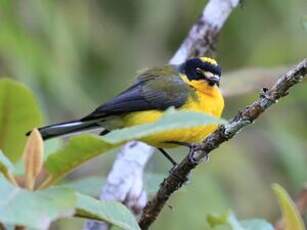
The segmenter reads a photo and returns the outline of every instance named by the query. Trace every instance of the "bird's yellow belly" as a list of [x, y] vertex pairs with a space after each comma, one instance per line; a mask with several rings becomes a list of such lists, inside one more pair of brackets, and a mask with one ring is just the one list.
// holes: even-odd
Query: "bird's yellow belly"
[[[217, 125], [211, 124], [213, 125], [206, 125], [189, 128], [183, 128], [175, 129], [165, 132], [161, 132], [147, 137], [140, 140], [157, 147], [166, 148], [170, 147], [174, 147], [177, 145], [168, 144], [165, 142], [174, 141], [192, 143], [198, 143], [211, 133], [217, 128]], [[190, 111], [201, 112], [215, 116], [220, 117], [222, 113], [224, 102], [222, 97], [211, 97], [207, 95], [199, 95], [197, 99], [191, 97], [186, 104], [177, 110], [185, 110]], [[161, 118], [163, 112], [158, 110], [149, 110], [147, 111], [134, 112], [127, 115], [123, 118], [124, 126], [126, 127], [145, 124], [154, 122]]]

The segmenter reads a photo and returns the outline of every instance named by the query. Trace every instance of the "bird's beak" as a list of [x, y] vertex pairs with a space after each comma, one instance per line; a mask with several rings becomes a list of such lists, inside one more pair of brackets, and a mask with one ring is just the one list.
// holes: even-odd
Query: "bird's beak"
[[206, 78], [206, 79], [211, 86], [215, 85], [219, 86], [220, 80], [220, 76], [218, 75], [216, 75], [210, 72], [204, 72], [204, 74]]

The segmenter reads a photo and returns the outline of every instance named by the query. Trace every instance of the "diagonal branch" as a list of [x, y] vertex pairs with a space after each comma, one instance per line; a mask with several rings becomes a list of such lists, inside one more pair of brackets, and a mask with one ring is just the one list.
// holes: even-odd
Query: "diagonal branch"
[[287, 95], [290, 88], [301, 81], [307, 74], [307, 58], [281, 76], [273, 86], [269, 89], [263, 89], [260, 95], [260, 98], [242, 110], [226, 125], [221, 126], [204, 140], [201, 144], [197, 145], [191, 150], [192, 161], [190, 156], [185, 157], [179, 165], [173, 169], [171, 174], [161, 183], [159, 190], [152, 200], [148, 203], [144, 209], [143, 214], [139, 222], [141, 229], [147, 229], [154, 222], [171, 195], [181, 187], [187, 181], [187, 177], [193, 168], [200, 164], [202, 160], [207, 158], [210, 152], [219, 147], [219, 145], [227, 141], [237, 134], [236, 133], [246, 126], [253, 123], [260, 115], [281, 98]]
[[212, 56], [215, 52], [215, 47], [218, 36], [221, 29], [235, 7], [239, 4], [240, 0], [210, 0], [204, 9], [201, 16], [191, 29], [188, 35], [183, 42], [180, 47], [170, 61], [171, 64], [179, 64], [183, 62], [190, 57], [194, 57], [206, 55], [207, 56]]

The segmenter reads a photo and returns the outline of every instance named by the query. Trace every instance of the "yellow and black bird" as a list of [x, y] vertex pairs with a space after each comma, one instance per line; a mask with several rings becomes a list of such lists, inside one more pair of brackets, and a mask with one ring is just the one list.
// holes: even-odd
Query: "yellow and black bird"
[[[114, 98], [100, 106], [88, 115], [80, 119], [47, 126], [39, 129], [42, 135], [43, 139], [47, 139], [60, 136], [103, 127], [102, 136], [115, 128], [121, 128], [150, 123], [158, 120], [167, 108], [174, 107], [180, 110], [192, 111], [205, 113], [217, 117], [221, 116], [224, 106], [224, 101], [219, 86], [221, 74], [221, 69], [215, 60], [207, 57], [202, 57], [198, 58], [192, 58], [179, 65], [168, 65], [147, 69], [138, 75], [134, 84]], [[163, 133], [159, 133], [143, 139], [143, 141], [158, 148], [165, 154], [162, 148], [175, 146], [173, 144], [194, 143], [199, 142], [216, 129], [217, 125], [204, 125], [197, 127], [171, 130]]]

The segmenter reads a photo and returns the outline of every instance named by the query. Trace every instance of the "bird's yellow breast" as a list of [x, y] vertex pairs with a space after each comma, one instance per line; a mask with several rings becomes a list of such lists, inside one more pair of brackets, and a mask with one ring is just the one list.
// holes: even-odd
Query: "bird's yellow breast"
[[[217, 86], [210, 86], [204, 81], [190, 81], [186, 79], [183, 75], [181, 78], [195, 90], [195, 95], [189, 95], [187, 102], [177, 110], [193, 111], [205, 113], [217, 117], [221, 117], [223, 110], [224, 106], [224, 102], [222, 94]], [[187, 128], [175, 129], [167, 132], [159, 133], [152, 135], [141, 140], [157, 147], [174, 147], [164, 142], [177, 141], [191, 143], [195, 143], [199, 142], [209, 134], [214, 131], [217, 127], [217, 125], [205, 125], [191, 128]], [[163, 111], [155, 110], [144, 111], [134, 112], [127, 115], [123, 118], [124, 126], [127, 127], [137, 125], [145, 124], [154, 122], [161, 118]]]

